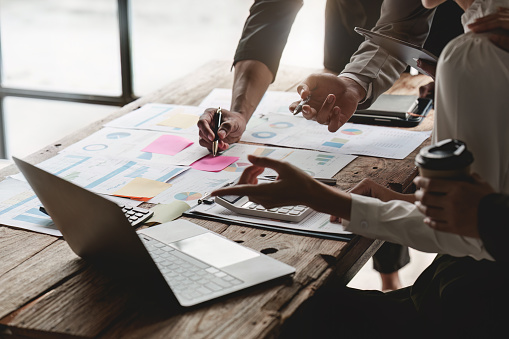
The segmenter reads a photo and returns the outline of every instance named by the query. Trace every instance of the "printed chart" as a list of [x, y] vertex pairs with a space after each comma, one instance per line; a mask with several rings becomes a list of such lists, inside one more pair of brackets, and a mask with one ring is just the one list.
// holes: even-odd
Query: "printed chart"
[[197, 124], [199, 118], [203, 111], [202, 109], [194, 106], [174, 105], [149, 103], [138, 109], [108, 123], [104, 126], [119, 128], [132, 129], [141, 129], [174, 133], [179, 134], [186, 134], [197, 135], [198, 131]]
[[162, 136], [168, 134], [163, 132], [144, 130], [128, 130], [117, 128], [106, 127], [63, 150], [61, 153], [65, 153], [88, 156], [99, 156], [105, 158], [115, 158], [139, 160], [144, 160], [152, 163], [163, 163], [167, 164], [187, 166], [206, 155], [209, 154], [208, 150], [200, 146], [198, 142], [198, 134], [194, 135], [186, 135], [185, 137], [194, 143], [193, 144], [174, 155], [162, 154], [141, 151]]
[[320, 125], [313, 121], [309, 121], [301, 117], [273, 114], [264, 122], [246, 131], [242, 137], [242, 141], [317, 150], [333, 153], [363, 155], [399, 159], [404, 158], [429, 137], [430, 132], [416, 132], [387, 127], [372, 126], [348, 123], [334, 133], [330, 133], [326, 126]]
[[214, 190], [224, 186], [226, 184], [232, 182], [239, 177], [240, 173], [226, 171], [216, 172], [207, 172], [196, 170], [192, 168], [168, 182], [173, 186], [153, 198], [148, 202], [153, 203], [160, 203], [167, 204], [176, 200], [185, 201], [191, 206], [197, 205], [199, 199]]
[[[188, 167], [182, 167], [158, 163], [152, 164], [142, 161], [134, 161], [122, 159], [95, 157], [89, 157], [62, 153], [37, 165], [39, 167], [53, 174], [57, 175], [78, 185], [97, 193], [110, 194], [116, 191], [127, 184], [135, 178], [143, 178], [162, 182], [166, 182], [179, 175], [189, 169]], [[24, 180], [21, 174], [16, 174], [14, 178]]]
[[[356, 156], [348, 155], [334, 154], [308, 150], [303, 150], [274, 147], [269, 147], [241, 144], [234, 144], [224, 154], [226, 155], [239, 157], [239, 160], [228, 167], [223, 171], [236, 172], [241, 172], [247, 167], [251, 165], [247, 158], [249, 154], [281, 160], [284, 160], [303, 170], [312, 176], [316, 177], [331, 178], [341, 169], [353, 160]], [[274, 171], [270, 169], [266, 169], [262, 175], [277, 175]]]

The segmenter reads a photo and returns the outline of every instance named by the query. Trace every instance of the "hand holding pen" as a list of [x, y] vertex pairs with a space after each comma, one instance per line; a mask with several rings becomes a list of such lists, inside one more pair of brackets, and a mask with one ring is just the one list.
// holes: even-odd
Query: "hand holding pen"
[[303, 106], [309, 102], [311, 98], [311, 95], [308, 95], [306, 98], [301, 100], [297, 106], [293, 111], [293, 115], [296, 115], [302, 111]]
[[216, 156], [218, 151], [219, 141], [219, 129], [222, 122], [222, 112], [221, 107], [218, 107], [214, 116], [214, 139], [212, 143], [212, 152], [213, 156]]

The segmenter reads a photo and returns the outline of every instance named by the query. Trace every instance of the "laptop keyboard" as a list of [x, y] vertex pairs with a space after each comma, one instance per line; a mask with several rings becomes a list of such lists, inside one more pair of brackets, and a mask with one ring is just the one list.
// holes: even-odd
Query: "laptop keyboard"
[[170, 286], [179, 299], [191, 301], [231, 288], [242, 283], [242, 281], [218, 269], [193, 258], [163, 243], [144, 235], [140, 235], [141, 239], [155, 263]]

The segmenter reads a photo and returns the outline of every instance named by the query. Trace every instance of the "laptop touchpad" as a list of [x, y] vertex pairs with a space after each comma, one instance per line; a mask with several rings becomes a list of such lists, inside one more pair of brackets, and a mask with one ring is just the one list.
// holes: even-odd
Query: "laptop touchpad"
[[211, 233], [205, 233], [193, 237], [174, 242], [169, 245], [210, 265], [220, 268], [231, 265], [253, 258], [258, 257], [260, 254], [254, 251], [248, 249], [215, 235]]

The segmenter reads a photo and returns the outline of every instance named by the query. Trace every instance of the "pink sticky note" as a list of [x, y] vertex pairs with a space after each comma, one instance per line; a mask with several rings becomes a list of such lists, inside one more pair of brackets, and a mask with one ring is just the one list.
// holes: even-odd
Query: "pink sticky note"
[[193, 144], [193, 142], [183, 137], [174, 135], [162, 135], [142, 150], [142, 151], [147, 152], [169, 155], [175, 155], [184, 149]]
[[236, 161], [239, 160], [239, 157], [227, 156], [214, 156], [210, 154], [196, 161], [192, 164], [190, 166], [195, 169], [205, 171], [214, 172], [218, 172], [222, 170]]

